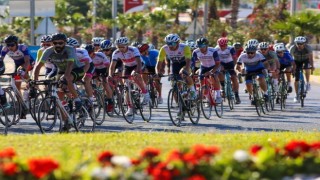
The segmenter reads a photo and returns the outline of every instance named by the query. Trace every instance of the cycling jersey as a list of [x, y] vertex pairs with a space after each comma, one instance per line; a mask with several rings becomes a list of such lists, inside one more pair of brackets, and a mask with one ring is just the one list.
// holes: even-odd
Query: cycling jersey
[[14, 63], [19, 66], [20, 65], [24, 64], [24, 60], [25, 56], [29, 56], [30, 58], [29, 52], [27, 46], [22, 44], [18, 44], [17, 50], [14, 52], [9, 50], [8, 47], [4, 46], [1, 51], [1, 55], [0, 59], [2, 59], [7, 55], [14, 60]]
[[278, 57], [280, 64], [281, 65], [282, 65], [286, 66], [291, 65], [292, 61], [293, 63], [294, 61], [290, 53], [286, 52], [284, 52], [283, 57], [278, 56]]
[[104, 53], [100, 52], [95, 52], [95, 56], [92, 59], [93, 62], [96, 69], [104, 69], [110, 65], [110, 58], [105, 55]]
[[159, 51], [157, 50], [148, 50], [148, 56], [141, 55], [142, 60], [146, 67], [147, 66], [156, 66], [157, 60], [159, 53]]
[[136, 66], [137, 64], [136, 59], [137, 57], [140, 58], [140, 53], [138, 49], [138, 48], [132, 46], [128, 46], [127, 52], [123, 53], [118, 49], [113, 52], [112, 57], [112, 61], [122, 61], [124, 65], [129, 67]]
[[265, 62], [265, 58], [261, 53], [257, 52], [256, 52], [255, 56], [252, 58], [248, 58], [248, 55], [246, 53], [242, 53], [238, 59], [237, 63], [240, 64], [242, 64], [243, 62], [246, 71], [249, 72], [253, 72], [258, 70], [263, 69], [265, 68], [263, 64], [264, 60]]
[[170, 50], [168, 45], [165, 45], [160, 49], [158, 59], [159, 62], [163, 62], [165, 59], [170, 62], [170, 63], [172, 67], [172, 64], [185, 62], [186, 59], [191, 59], [191, 52], [190, 47], [184, 44], [180, 43], [179, 42], [178, 48], [175, 50], [174, 51]]
[[272, 65], [277, 61], [278, 61], [278, 57], [276, 53], [273, 51], [269, 50], [266, 55], [262, 55], [265, 57], [266, 61], [268, 61], [269, 64]]
[[92, 60], [89, 55], [87, 50], [83, 48], [76, 48], [75, 51], [76, 51], [76, 55], [79, 61], [80, 61], [80, 65], [83, 66], [85, 65], [85, 62], [91, 63], [92, 61]]
[[301, 51], [299, 50], [298, 49], [296, 45], [292, 45], [289, 50], [290, 53], [293, 57], [294, 61], [300, 61], [298, 62], [307, 61], [309, 60], [309, 55], [312, 54], [312, 47], [306, 44], [304, 45], [305, 47]]
[[60, 72], [65, 72], [67, 65], [68, 62], [74, 62], [73, 65], [73, 69], [79, 68], [82, 67], [76, 55], [74, 48], [66, 45], [62, 51], [63, 52], [58, 53], [54, 50], [54, 46], [47, 48], [43, 53], [39, 61], [43, 63], [50, 62], [54, 64], [59, 68]]
[[193, 53], [192, 55], [194, 58], [199, 60], [201, 64], [201, 67], [211, 67], [215, 66], [216, 62], [218, 62], [220, 61], [218, 53], [216, 48], [210, 47], [209, 48], [208, 46], [207, 51], [204, 55], [200, 50], [201, 49], [196, 49]]
[[230, 63], [228, 62], [233, 62], [233, 58], [237, 57], [236, 56], [236, 53], [234, 48], [230, 46], [228, 46], [225, 50], [221, 50], [221, 48], [219, 47], [216, 48], [219, 56], [220, 62], [221, 60], [222, 65], [225, 64]]
[[[37, 62], [39, 62], [41, 57], [43, 53], [46, 48], [42, 47], [37, 51], [36, 63]], [[53, 70], [56, 69], [56, 66], [50, 62], [46, 62], [45, 65], [46, 68], [53, 69]]]

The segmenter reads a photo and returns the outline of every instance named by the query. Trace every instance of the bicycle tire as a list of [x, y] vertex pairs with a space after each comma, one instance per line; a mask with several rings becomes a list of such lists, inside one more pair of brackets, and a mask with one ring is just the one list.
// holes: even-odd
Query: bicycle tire
[[76, 131], [87, 133], [94, 132], [96, 124], [96, 119], [95, 114], [94, 107], [91, 101], [86, 97], [81, 97], [82, 105], [80, 109], [78, 110], [73, 110], [73, 115], [75, 127]]
[[[41, 133], [45, 133], [51, 131], [55, 126], [57, 122], [58, 116], [58, 111], [56, 99], [55, 97], [45, 97], [41, 103], [40, 103], [38, 111], [37, 122], [38, 125]], [[60, 127], [59, 125], [59, 129], [60, 131]]]
[[253, 87], [253, 99], [255, 103], [254, 103], [256, 111], [258, 115], [258, 116], [262, 116], [262, 108], [261, 104], [260, 100], [261, 102], [259, 95], [259, 91], [258, 89], [259, 87], [255, 85]]
[[212, 114], [212, 106], [209, 99], [205, 96], [203, 92], [204, 88], [202, 87], [200, 87], [200, 91], [199, 95], [200, 99], [200, 106], [202, 113], [205, 118], [209, 120]]
[[8, 126], [9, 123], [6, 111], [4, 107], [0, 104], [0, 119], [1, 125], [2, 123], [4, 127], [3, 130], [3, 134], [6, 135], [7, 135], [8, 131], [9, 125]]
[[[168, 111], [170, 119], [175, 126], [179, 127], [181, 126], [181, 122], [184, 117], [182, 116], [184, 115], [182, 105], [181, 98], [179, 94], [178, 95], [178, 91], [175, 87], [174, 89], [170, 89], [168, 95], [168, 99], [167, 103]], [[177, 118], [179, 114], [180, 112], [180, 118]], [[176, 99], [175, 100], [175, 96], [174, 98], [175, 94], [176, 95]]]
[[[198, 124], [200, 117], [200, 102], [199, 97], [201, 96], [199, 96], [195, 99], [191, 99], [187, 100], [188, 111], [187, 111], [189, 118], [193, 125], [194, 124]], [[197, 94], [199, 94], [198, 92]], [[190, 94], [190, 91], [189, 92]]]
[[304, 107], [304, 103], [305, 93], [305, 85], [304, 80], [300, 80], [301, 82], [299, 89], [300, 87], [300, 101], [301, 107]]
[[[94, 103], [93, 101], [93, 107], [95, 115], [95, 121], [97, 125], [101, 125], [105, 121], [106, 115], [105, 100], [104, 96], [98, 89], [94, 89], [93, 93], [96, 99]], [[107, 113], [109, 116], [108, 112]]]
[[40, 104], [45, 97], [47, 92], [45, 91], [38, 91], [37, 96], [36, 94], [35, 98], [30, 98], [29, 101], [29, 111], [32, 118], [38, 123], [37, 121], [37, 117], [38, 109], [40, 105]]
[[143, 104], [142, 99], [141, 93], [140, 95], [139, 102], [135, 101], [135, 103], [137, 107], [138, 110], [139, 108], [140, 116], [141, 114], [143, 120], [147, 122], [149, 122], [151, 120], [152, 114], [152, 104], [151, 100], [145, 104]]
[[230, 81], [226, 81], [226, 96], [228, 101], [228, 105], [231, 111], [232, 110], [234, 109], [234, 97], [233, 92], [231, 86], [231, 81], [229, 80]]
[[20, 112], [20, 106], [17, 100], [13, 94], [13, 89], [11, 88], [6, 88], [2, 90], [4, 90], [6, 94], [7, 103], [7, 107], [5, 107], [8, 120], [8, 127], [12, 126], [16, 122], [18, 121]]
[[[121, 111], [124, 118], [127, 123], [132, 124], [134, 120], [135, 116], [135, 111], [136, 111], [134, 106], [132, 103], [131, 108], [133, 108], [133, 112], [132, 115], [128, 116], [125, 115], [125, 114], [127, 111], [129, 107], [128, 101], [127, 98], [130, 98], [130, 96], [131, 96], [131, 102], [134, 102], [132, 98], [132, 95], [131, 95], [129, 96], [124, 90], [123, 93], [124, 96], [122, 97], [121, 95]], [[127, 90], [126, 92], [128, 92]]]

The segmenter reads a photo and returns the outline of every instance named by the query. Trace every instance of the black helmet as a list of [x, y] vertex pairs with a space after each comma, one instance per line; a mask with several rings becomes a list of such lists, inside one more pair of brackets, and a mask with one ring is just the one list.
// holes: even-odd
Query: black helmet
[[56, 40], [60, 40], [67, 41], [67, 36], [65, 34], [61, 33], [56, 33], [52, 35], [52, 41]]
[[199, 46], [200, 45], [208, 45], [209, 43], [209, 42], [206, 38], [202, 37], [196, 40], [196, 44]]
[[18, 43], [18, 39], [19, 40], [17, 36], [13, 35], [11, 35], [7, 36], [4, 40], [5, 43], [14, 43], [12, 42], [17, 43]]
[[95, 51], [95, 50], [94, 46], [91, 44], [87, 44], [87, 46], [86, 44], [84, 48], [89, 52], [87, 53], [90, 53]]

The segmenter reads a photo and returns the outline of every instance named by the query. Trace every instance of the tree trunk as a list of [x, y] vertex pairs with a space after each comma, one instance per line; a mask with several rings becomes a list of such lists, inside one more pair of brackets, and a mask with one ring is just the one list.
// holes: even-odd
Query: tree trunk
[[285, 14], [284, 13], [287, 8], [287, 4], [288, 2], [287, 1], [289, 0], [281, 0], [283, 1], [279, 1], [279, 17], [278, 15], [280, 21], [281, 20], [285, 20]]
[[210, 20], [214, 19], [215, 20], [219, 20], [218, 12], [217, 11], [217, 7], [216, 0], [213, 0], [209, 2], [209, 16], [208, 18], [210, 23]]
[[235, 30], [237, 27], [237, 18], [239, 10], [240, 3], [239, 0], [232, 0], [231, 3], [231, 9], [232, 7], [231, 16], [231, 21], [230, 23], [232, 24], [230, 24], [233, 29]]
[[175, 24], [179, 25], [180, 24], [179, 19], [179, 12], [177, 11], [175, 15], [175, 22], [174, 20]]

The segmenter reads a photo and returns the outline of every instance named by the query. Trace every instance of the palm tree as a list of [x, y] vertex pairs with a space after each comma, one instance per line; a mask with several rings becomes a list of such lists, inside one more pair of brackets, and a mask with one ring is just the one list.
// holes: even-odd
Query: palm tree
[[233, 29], [236, 29], [237, 27], [237, 18], [239, 10], [240, 2], [240, 0], [232, 0], [231, 3], [231, 20], [230, 24]]

